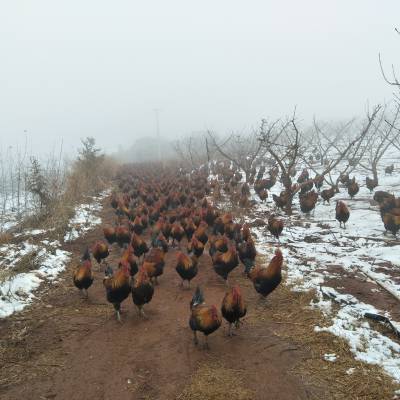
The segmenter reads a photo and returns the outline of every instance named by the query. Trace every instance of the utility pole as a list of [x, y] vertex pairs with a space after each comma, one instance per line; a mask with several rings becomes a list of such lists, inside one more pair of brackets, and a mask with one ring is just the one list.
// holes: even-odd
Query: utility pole
[[156, 108], [154, 110], [156, 121], [156, 125], [157, 143], [158, 156], [158, 160], [161, 164], [161, 156], [160, 137], [160, 132], [159, 115], [160, 109]]

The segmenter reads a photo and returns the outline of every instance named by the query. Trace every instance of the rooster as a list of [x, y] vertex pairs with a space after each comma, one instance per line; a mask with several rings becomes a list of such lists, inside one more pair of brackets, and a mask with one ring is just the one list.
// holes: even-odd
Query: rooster
[[247, 240], [240, 243], [237, 247], [239, 258], [245, 268], [245, 273], [246, 275], [253, 266], [254, 266], [255, 260], [257, 254], [255, 246], [253, 241], [250, 237]]
[[99, 264], [108, 257], [109, 253], [108, 245], [105, 242], [101, 241], [97, 241], [92, 247], [92, 253], [98, 264]]
[[142, 317], [147, 318], [143, 310], [143, 306], [151, 301], [154, 293], [154, 288], [150, 278], [144, 266], [142, 266], [139, 271], [134, 281], [132, 288], [132, 298], [133, 302], [138, 308], [139, 313]]
[[261, 201], [261, 202], [265, 202], [268, 197], [268, 193], [266, 189], [262, 189], [257, 193]]
[[178, 245], [185, 235], [185, 232], [182, 226], [179, 222], [174, 222], [171, 228], [171, 236], [173, 240], [172, 245], [173, 247], [175, 243], [176, 240], [178, 243]]
[[378, 185], [378, 181], [376, 179], [372, 178], [366, 177], [366, 184], [367, 188], [370, 190], [370, 194]]
[[274, 256], [267, 267], [263, 267], [257, 266], [252, 269], [249, 274], [249, 277], [253, 283], [255, 290], [264, 297], [268, 296], [277, 286], [281, 283], [282, 277], [281, 271], [283, 262], [283, 256], [281, 250], [278, 248], [275, 252]]
[[133, 277], [138, 271], [138, 261], [136, 257], [135, 257], [133, 253], [133, 249], [131, 245], [129, 245], [124, 251], [121, 258], [119, 263], [119, 267], [123, 266], [126, 263], [128, 263], [130, 267], [130, 275]]
[[76, 267], [73, 274], [73, 279], [74, 285], [82, 292], [84, 291], [85, 298], [88, 298], [88, 289], [92, 284], [94, 279], [92, 270], [92, 266], [90, 254], [87, 247], [83, 256], [81, 264]]
[[149, 253], [145, 256], [144, 261], [142, 266], [146, 271], [150, 279], [153, 280], [157, 285], [158, 283], [157, 277], [163, 274], [165, 263], [165, 253], [160, 249], [156, 248], [152, 248]]
[[345, 224], [348, 220], [350, 215], [350, 213], [346, 205], [343, 201], [338, 201], [336, 204], [336, 218], [339, 222], [340, 223], [340, 227], [342, 227], [342, 222], [343, 224], [345, 229]]
[[194, 236], [193, 236], [191, 241], [188, 243], [187, 248], [188, 252], [191, 253], [193, 252], [195, 256], [199, 258], [203, 253], [204, 251], [204, 244]]
[[120, 314], [121, 304], [129, 295], [131, 291], [131, 280], [129, 263], [125, 262], [121, 267], [114, 272], [112, 268], [108, 264], [105, 271], [105, 276], [103, 280], [103, 284], [106, 290], [107, 301], [113, 304], [116, 314], [117, 320], [121, 322]]
[[390, 231], [395, 237], [400, 229], [400, 215], [396, 215], [392, 213], [385, 213], [383, 216], [383, 220], [384, 226], [386, 231]]
[[323, 199], [323, 203], [327, 202], [330, 203], [330, 200], [333, 196], [334, 198], [335, 192], [336, 192], [334, 187], [332, 187], [329, 189], [322, 190], [320, 194]]
[[160, 231], [158, 235], [153, 237], [152, 240], [152, 247], [157, 248], [161, 248], [166, 254], [168, 251], [168, 243], [165, 237]]
[[135, 255], [140, 258], [140, 257], [145, 255], [149, 250], [147, 244], [140, 236], [135, 233], [132, 234], [131, 244], [133, 248], [134, 252]]
[[103, 228], [103, 230], [104, 236], [107, 241], [109, 245], [111, 245], [116, 242], [116, 231], [114, 227], [108, 225]]
[[268, 226], [267, 226], [270, 233], [279, 241], [279, 238], [282, 232], [284, 227], [284, 223], [282, 219], [277, 218], [273, 215], [271, 215], [268, 219]]
[[218, 250], [218, 252], [225, 253], [228, 249], [228, 245], [229, 243], [227, 238], [224, 234], [223, 236], [210, 238], [209, 245], [210, 243], [209, 251], [209, 255], [212, 257]]
[[183, 286], [185, 280], [189, 281], [188, 282], [188, 286], [190, 289], [190, 281], [197, 275], [198, 271], [198, 258], [194, 254], [190, 257], [182, 252], [179, 252], [177, 258], [176, 270], [182, 280], [181, 286]]
[[224, 279], [226, 284], [227, 284], [228, 275], [232, 270], [238, 266], [239, 262], [237, 253], [235, 247], [231, 246], [227, 252], [223, 253], [219, 252], [215, 253], [212, 259], [213, 263], [213, 267], [216, 273]]
[[203, 243], [205, 246], [208, 240], [207, 230], [208, 226], [204, 221], [201, 221], [199, 225], [194, 234], [194, 235], [199, 241]]
[[128, 227], [122, 225], [118, 225], [115, 229], [116, 237], [116, 241], [121, 248], [124, 247], [126, 247], [129, 243], [131, 239], [130, 233]]
[[240, 323], [240, 318], [242, 318], [246, 315], [247, 309], [242, 295], [239, 286], [235, 286], [226, 293], [223, 299], [222, 304], [221, 311], [222, 315], [229, 324], [228, 336], [232, 337], [232, 325], [234, 324], [237, 329]]
[[391, 175], [393, 173], [394, 169], [394, 164], [393, 164], [390, 166], [385, 167], [385, 174], [387, 174]]
[[359, 186], [355, 180], [355, 177], [353, 177], [353, 179], [348, 182], [347, 186], [348, 194], [350, 195], [351, 199], [359, 192]]
[[314, 191], [311, 191], [307, 193], [299, 196], [300, 198], [300, 208], [302, 212], [307, 213], [314, 209], [318, 198], [318, 194]]
[[191, 301], [190, 306], [191, 313], [189, 321], [189, 325], [194, 335], [194, 342], [196, 346], [198, 344], [197, 331], [202, 332], [205, 336], [205, 348], [209, 348], [208, 341], [207, 339], [209, 335], [217, 330], [221, 325], [222, 319], [215, 305], [208, 306], [204, 304], [204, 296], [202, 290], [198, 286]]

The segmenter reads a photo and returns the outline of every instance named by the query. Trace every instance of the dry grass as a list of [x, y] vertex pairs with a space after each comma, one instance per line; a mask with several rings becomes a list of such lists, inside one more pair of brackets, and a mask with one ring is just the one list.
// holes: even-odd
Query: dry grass
[[241, 377], [241, 372], [238, 370], [231, 369], [217, 363], [213, 363], [211, 364], [202, 364], [191, 378], [191, 382], [187, 386], [180, 395], [178, 395], [177, 400], [250, 400], [254, 399], [254, 392], [246, 388]]

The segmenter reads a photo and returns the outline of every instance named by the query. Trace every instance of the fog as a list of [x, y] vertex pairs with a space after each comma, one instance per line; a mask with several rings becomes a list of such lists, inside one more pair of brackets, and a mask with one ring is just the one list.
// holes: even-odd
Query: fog
[[109, 152], [131, 145], [137, 138], [154, 135], [156, 131], [155, 109], [159, 109], [160, 129], [162, 137], [173, 138], [210, 128], [222, 134], [232, 130], [241, 130], [257, 125], [262, 117], [274, 118], [289, 114], [297, 104], [298, 116], [307, 123], [315, 116], [327, 120], [346, 119], [364, 113], [368, 105], [390, 101], [393, 89], [383, 81], [378, 60], [379, 51], [389, 72], [392, 62], [400, 67], [400, 36], [394, 31], [400, 14], [400, 1], [342, 0], [329, 2], [317, 0], [291, 1], [145, 1], [93, 1], [15, 0], [2, 3], [0, 18], [0, 146], [18, 145], [27, 140], [30, 150], [38, 152], [49, 151], [63, 140], [65, 152], [73, 152], [79, 144], [79, 139], [88, 135], [96, 137], [98, 144]]

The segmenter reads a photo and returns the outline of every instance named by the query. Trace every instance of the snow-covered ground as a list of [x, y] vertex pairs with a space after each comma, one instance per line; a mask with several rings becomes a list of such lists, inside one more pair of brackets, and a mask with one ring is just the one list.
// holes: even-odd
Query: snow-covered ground
[[[69, 252], [62, 250], [62, 244], [57, 241], [50, 241], [47, 237], [51, 232], [37, 229], [23, 232], [24, 237], [30, 235], [30, 239], [15, 244], [11, 243], [0, 246], [0, 318], [6, 317], [25, 308], [40, 294], [40, 286], [44, 281], [53, 282], [57, 280], [59, 273], [66, 268], [71, 256]], [[76, 207], [75, 214], [69, 223], [69, 229], [65, 236], [64, 241], [73, 241], [102, 222], [98, 214], [102, 207], [101, 201], [111, 193], [107, 190], [96, 197], [90, 198], [87, 204], [83, 204]], [[37, 235], [41, 235], [41, 240], [32, 240]], [[21, 262], [25, 262], [25, 266], [21, 272]]]
[[[312, 305], [331, 317], [331, 325], [323, 327], [315, 327], [316, 331], [327, 331], [346, 340], [356, 359], [369, 363], [379, 365], [398, 382], [400, 382], [400, 344], [374, 329], [365, 317], [365, 313], [379, 314], [388, 317], [395, 326], [400, 330], [400, 323], [394, 321], [388, 310], [376, 308], [373, 304], [367, 304], [357, 298], [355, 294], [346, 293], [346, 288], [340, 284], [344, 274], [350, 275], [352, 279], [360, 279], [359, 285], [363, 284], [360, 276], [375, 286], [371, 291], [378, 292], [385, 291], [376, 282], [380, 283], [389, 291], [400, 296], [400, 241], [385, 231], [379, 212], [378, 206], [373, 202], [373, 196], [365, 186], [366, 172], [358, 168], [350, 175], [355, 177], [361, 189], [352, 201], [348, 195], [346, 188], [342, 187], [328, 205], [319, 200], [314, 212], [308, 216], [301, 213], [298, 206], [298, 195], [295, 201], [295, 212], [290, 218], [275, 210], [272, 193], [279, 194], [283, 188], [278, 182], [270, 191], [268, 201], [262, 205], [253, 191], [252, 197], [258, 201], [254, 213], [257, 218], [265, 218], [268, 212], [280, 214], [285, 221], [285, 226], [281, 241], [287, 267], [286, 283], [292, 285], [294, 291], [316, 290], [318, 298]], [[398, 167], [392, 175], [385, 175], [383, 167], [399, 161], [399, 157], [393, 154], [383, 161], [379, 176], [379, 186], [374, 190], [384, 190], [400, 197], [400, 183]], [[257, 248], [260, 253], [272, 256], [273, 249], [277, 244], [265, 227], [253, 228], [257, 236]], [[350, 218], [344, 230], [335, 219], [335, 200], [344, 200], [350, 210]]]
[[[331, 324], [323, 327], [315, 327], [315, 331], [327, 331], [346, 340], [356, 359], [380, 366], [399, 383], [400, 381], [400, 347], [399, 343], [377, 331], [365, 317], [365, 313], [379, 314], [389, 318], [395, 327], [400, 331], [400, 321], [394, 321], [388, 310], [365, 302], [357, 298], [357, 293], [346, 293], [346, 287], [341, 285], [345, 274], [363, 286], [363, 280], [374, 286], [371, 290], [375, 295], [386, 291], [377, 282], [394, 294], [400, 296], [400, 240], [385, 232], [378, 207], [373, 200], [373, 196], [365, 186], [365, 178], [372, 175], [357, 167], [349, 176], [355, 176], [361, 189], [352, 201], [349, 196], [346, 188], [342, 187], [329, 204], [324, 204], [320, 197], [314, 212], [309, 215], [300, 213], [298, 195], [294, 201], [294, 213], [290, 218], [276, 208], [271, 194], [279, 194], [284, 188], [278, 181], [270, 191], [266, 202], [262, 204], [253, 189], [251, 197], [257, 202], [247, 221], [250, 223], [257, 219], [267, 220], [269, 213], [273, 213], [284, 218], [285, 227], [279, 243], [284, 254], [286, 269], [285, 282], [297, 291], [316, 290], [317, 297], [310, 306], [320, 309], [323, 313], [331, 318]], [[380, 162], [379, 185], [375, 190], [384, 190], [400, 197], [400, 157], [397, 151], [393, 151]], [[271, 258], [278, 243], [268, 231], [266, 226], [251, 228], [257, 237], [256, 244], [259, 253]], [[345, 229], [340, 228], [335, 218], [335, 200], [343, 200], [350, 208], [350, 218]], [[392, 164], [396, 167], [392, 175], [385, 175], [384, 167]], [[343, 163], [338, 165], [337, 172], [331, 174], [334, 180], [345, 167]], [[327, 353], [325, 359], [332, 362], [337, 358]], [[321, 173], [322, 167], [314, 165], [314, 169]], [[309, 168], [311, 178], [315, 175]], [[323, 189], [330, 187], [325, 183]]]

